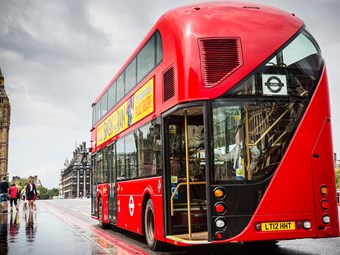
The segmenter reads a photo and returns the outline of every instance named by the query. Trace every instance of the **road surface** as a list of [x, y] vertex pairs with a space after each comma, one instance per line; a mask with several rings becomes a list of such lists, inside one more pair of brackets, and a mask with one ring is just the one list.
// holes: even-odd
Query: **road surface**
[[36, 202], [36, 209], [31, 212], [27, 209], [20, 206], [19, 212], [0, 214], [0, 255], [29, 254], [39, 255], [42, 254], [59, 254], [88, 255], [117, 254], [121, 255], [128, 254], [160, 254], [164, 255], [171, 254], [212, 254], [251, 255], [255, 254], [268, 255], [340, 255], [340, 238], [318, 239], [306, 239], [300, 240], [282, 241], [273, 246], [261, 246], [257, 247], [240, 244], [232, 244], [221, 246], [205, 246], [185, 248], [165, 245], [160, 252], [153, 252], [148, 249], [143, 237], [120, 229], [100, 229], [97, 221], [92, 219], [90, 215], [90, 199], [84, 198], [82, 199], [48, 200], [40, 200]]

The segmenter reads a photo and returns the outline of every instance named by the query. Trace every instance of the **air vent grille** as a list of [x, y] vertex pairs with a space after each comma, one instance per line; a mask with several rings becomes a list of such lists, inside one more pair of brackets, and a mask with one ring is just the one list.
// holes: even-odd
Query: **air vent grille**
[[174, 68], [172, 67], [166, 71], [163, 75], [163, 102], [165, 102], [170, 99], [174, 97], [175, 93], [175, 85], [174, 72]]
[[241, 45], [240, 38], [210, 38], [208, 39], [201, 39], [199, 42], [201, 52], [202, 70], [204, 81], [204, 85], [207, 89], [215, 86], [238, 69], [243, 63], [242, 58]]

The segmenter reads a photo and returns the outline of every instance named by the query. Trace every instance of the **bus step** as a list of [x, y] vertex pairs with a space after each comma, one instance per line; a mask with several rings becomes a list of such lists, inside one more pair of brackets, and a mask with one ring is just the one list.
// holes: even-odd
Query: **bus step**
[[203, 244], [208, 242], [208, 232], [206, 231], [202, 232], [191, 233], [191, 238], [188, 233], [181, 234], [175, 235], [171, 235], [167, 236], [167, 238], [173, 240], [186, 243], [201, 243]]

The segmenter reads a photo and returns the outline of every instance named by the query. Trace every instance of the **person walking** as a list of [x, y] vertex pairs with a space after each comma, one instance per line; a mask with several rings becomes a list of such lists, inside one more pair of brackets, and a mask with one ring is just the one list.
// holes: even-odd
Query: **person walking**
[[36, 198], [37, 190], [35, 184], [34, 184], [32, 179], [30, 179], [29, 182], [29, 184], [27, 184], [26, 189], [26, 198], [28, 202], [29, 208], [30, 209], [34, 208], [33, 207], [35, 196]]
[[23, 188], [21, 191], [21, 200], [23, 201], [23, 205], [25, 209], [27, 205], [26, 192], [26, 188]]
[[10, 210], [12, 213], [13, 209], [13, 201], [16, 208], [16, 211], [18, 211], [18, 207], [17, 203], [18, 195], [19, 192], [17, 186], [16, 187], [15, 183], [12, 183], [9, 189], [10, 206]]
[[0, 181], [0, 212], [7, 212], [8, 209], [7, 208], [8, 190], [9, 186], [7, 180], [6, 182], [6, 177], [2, 177], [4, 178]]

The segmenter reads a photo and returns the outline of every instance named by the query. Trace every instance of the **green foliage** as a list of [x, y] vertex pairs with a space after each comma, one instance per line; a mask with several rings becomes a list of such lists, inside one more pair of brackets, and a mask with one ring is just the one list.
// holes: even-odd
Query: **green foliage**
[[23, 190], [29, 182], [29, 179], [25, 178], [21, 179], [16, 183], [16, 184], [20, 192], [21, 192], [22, 188]]
[[57, 196], [59, 195], [59, 190], [56, 188], [52, 188], [50, 191], [49, 189], [50, 197]]
[[38, 198], [41, 199], [49, 199], [48, 189], [42, 186], [37, 186]]
[[48, 189], [42, 186], [37, 186], [38, 195], [39, 199], [52, 199], [54, 195], [55, 196], [58, 196], [59, 194], [59, 192], [57, 188]]
[[336, 169], [336, 185], [339, 190], [340, 188], [340, 168]]

